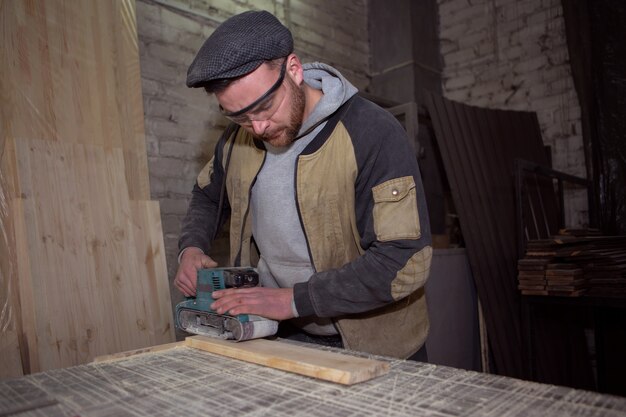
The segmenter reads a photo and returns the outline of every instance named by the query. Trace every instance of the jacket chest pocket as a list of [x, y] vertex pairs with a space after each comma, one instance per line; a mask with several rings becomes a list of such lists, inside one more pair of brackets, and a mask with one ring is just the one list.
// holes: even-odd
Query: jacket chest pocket
[[385, 241], [403, 239], [419, 239], [421, 234], [419, 215], [417, 207], [416, 188], [413, 176], [407, 176], [390, 180], [376, 186], [372, 189], [374, 202], [373, 216], [375, 232], [378, 240]]

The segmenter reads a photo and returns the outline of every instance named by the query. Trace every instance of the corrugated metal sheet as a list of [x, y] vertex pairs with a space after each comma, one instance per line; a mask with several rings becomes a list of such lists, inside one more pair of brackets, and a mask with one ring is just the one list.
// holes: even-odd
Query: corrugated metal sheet
[[427, 94], [425, 103], [430, 115], [466, 244], [468, 256], [485, 316], [487, 330], [497, 373], [517, 377], [525, 377], [521, 334], [520, 295], [517, 289], [516, 266], [518, 257], [515, 194], [515, 159], [520, 158], [546, 166], [550, 163], [544, 151], [536, 113], [478, 108], [450, 101], [437, 95]]

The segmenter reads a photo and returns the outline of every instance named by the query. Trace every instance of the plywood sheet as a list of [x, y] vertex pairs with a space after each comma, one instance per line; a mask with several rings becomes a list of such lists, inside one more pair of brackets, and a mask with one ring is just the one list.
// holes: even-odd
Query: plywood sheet
[[23, 375], [23, 369], [20, 354], [20, 349], [18, 337], [21, 333], [21, 324], [19, 298], [17, 291], [17, 281], [16, 276], [13, 272], [15, 265], [13, 261], [7, 258], [14, 253], [8, 250], [11, 246], [7, 246], [7, 238], [12, 237], [12, 228], [7, 231], [7, 223], [9, 206], [6, 201], [0, 201], [0, 226], [2, 226], [0, 233], [0, 256], [7, 259], [2, 259], [0, 263], [0, 378], [19, 376]]
[[108, 150], [99, 146], [55, 142], [40, 140], [15, 140], [18, 182], [15, 190], [16, 208], [16, 241], [21, 302], [31, 371], [59, 368], [90, 361], [95, 356], [173, 341], [173, 328], [158, 204], [152, 201], [129, 201], [123, 168], [124, 162], [121, 149]]
[[333, 352], [293, 345], [287, 343], [262, 339], [249, 340], [237, 343], [220, 339], [201, 336], [195, 336], [185, 339], [188, 346], [231, 358], [237, 359], [323, 380], [349, 385], [369, 380], [389, 372], [389, 364], [383, 361], [353, 356], [349, 354]]
[[[33, 0], [29, 1], [0, 1], [0, 26], [3, 32], [0, 47], [0, 152], [2, 174], [6, 180], [2, 192], [11, 208], [3, 228], [10, 237], [0, 253], [0, 270], [3, 274], [0, 305], [7, 306], [7, 297], [15, 298], [7, 311], [16, 313], [0, 324], [0, 347], [6, 354], [0, 355], [0, 367], [15, 376], [20, 368], [28, 373], [87, 362], [95, 356], [169, 342], [174, 338], [158, 202], [150, 202], [134, 0], [68, 2], [60, 0]], [[16, 359], [14, 353], [18, 347], [22, 360]], [[8, 282], [16, 283], [9, 294]]]
[[1, 140], [0, 149], [2, 153], [6, 138], [29, 138], [117, 147], [123, 150], [124, 162], [123, 170], [131, 198], [149, 200], [149, 194], [138, 47], [134, 0], [68, 2], [57, 0], [35, 0], [31, 1], [0, 1], [0, 18], [3, 40], [0, 44], [0, 96], [3, 104], [0, 111]]
[[16, 257], [14, 233], [12, 189], [12, 183], [8, 179], [13, 178], [14, 168], [14, 160], [8, 157], [13, 152], [6, 152], [0, 159], [0, 378], [18, 376], [23, 375], [24, 370], [20, 353], [20, 346], [19, 339], [22, 334], [22, 328], [21, 311], [19, 303], [19, 290], [16, 269]]

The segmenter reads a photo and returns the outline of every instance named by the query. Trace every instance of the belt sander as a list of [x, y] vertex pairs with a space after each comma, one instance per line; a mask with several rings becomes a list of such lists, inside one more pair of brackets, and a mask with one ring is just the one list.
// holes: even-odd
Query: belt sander
[[225, 268], [210, 268], [198, 270], [197, 279], [196, 298], [191, 297], [176, 306], [176, 326], [180, 329], [189, 333], [240, 341], [270, 336], [276, 333], [279, 322], [254, 315], [247, 314], [234, 316], [226, 314], [219, 314], [209, 307], [213, 303], [212, 292], [218, 290], [228, 288], [239, 288], [254, 287], [259, 284], [259, 277], [255, 269], [247, 267], [229, 267]]

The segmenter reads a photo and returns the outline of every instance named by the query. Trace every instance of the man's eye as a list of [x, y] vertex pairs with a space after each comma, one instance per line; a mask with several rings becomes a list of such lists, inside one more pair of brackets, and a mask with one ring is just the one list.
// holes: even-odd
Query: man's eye
[[237, 117], [231, 118], [232, 121], [240, 125], [249, 122], [249, 121], [248, 117], [244, 116], [241, 116]]
[[258, 108], [257, 108], [255, 112], [256, 114], [264, 112], [268, 110], [272, 107], [272, 101], [264, 103]]

